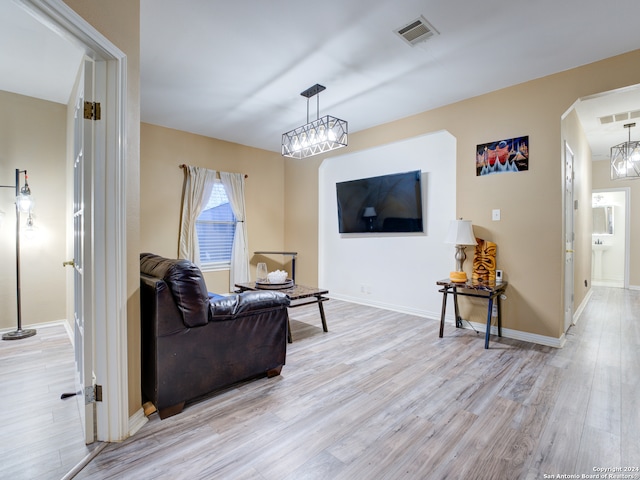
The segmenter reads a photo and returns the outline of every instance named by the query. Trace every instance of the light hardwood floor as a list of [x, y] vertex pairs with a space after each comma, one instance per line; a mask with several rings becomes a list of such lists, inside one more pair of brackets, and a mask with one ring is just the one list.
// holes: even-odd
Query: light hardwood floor
[[[596, 467], [640, 467], [640, 292], [604, 287], [595, 290], [577, 325], [569, 330], [567, 346], [560, 350], [492, 336], [490, 350], [483, 350], [483, 335], [446, 325], [444, 339], [438, 339], [438, 321], [332, 300], [325, 303], [329, 332], [323, 334], [316, 306], [290, 309], [294, 342], [289, 347], [282, 376], [245, 383], [188, 405], [180, 415], [161, 421], [156, 414], [131, 440], [109, 445], [75, 477], [81, 479], [297, 479], [539, 479], [566, 474], [593, 474]], [[20, 403], [16, 411], [25, 418], [7, 421], [3, 406], [2, 443], [4, 453], [0, 470], [0, 478], [56, 478], [57, 471], [35, 467], [30, 452], [47, 450], [39, 438], [56, 430], [34, 427], [39, 406], [28, 406], [31, 398], [41, 395], [39, 389], [6, 390], [3, 381], [2, 404]], [[52, 454], [77, 443], [61, 426]], [[11, 358], [19, 369], [49, 369], [60, 375], [55, 365], [37, 366]], [[5, 379], [8, 348], [0, 344], [0, 361]], [[37, 475], [21, 475], [21, 465], [28, 465]], [[9, 356], [29, 357], [29, 348]], [[25, 421], [33, 442], [28, 442], [23, 431]], [[640, 472], [629, 473], [640, 479]]]
[[89, 453], [97, 445], [85, 446], [76, 398], [61, 399], [61, 394], [75, 391], [74, 351], [66, 330], [62, 325], [38, 327], [36, 336], [20, 340], [0, 341], [0, 479], [15, 480], [60, 479]]

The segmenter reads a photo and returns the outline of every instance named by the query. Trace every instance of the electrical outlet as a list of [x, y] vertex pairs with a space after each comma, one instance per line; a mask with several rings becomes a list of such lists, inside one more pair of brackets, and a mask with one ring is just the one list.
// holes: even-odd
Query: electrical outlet
[[498, 308], [497, 304], [493, 304], [492, 309], [492, 317], [497, 317], [498, 315]]
[[500, 221], [501, 219], [501, 213], [500, 209], [493, 209], [492, 212], [492, 220], [495, 221]]

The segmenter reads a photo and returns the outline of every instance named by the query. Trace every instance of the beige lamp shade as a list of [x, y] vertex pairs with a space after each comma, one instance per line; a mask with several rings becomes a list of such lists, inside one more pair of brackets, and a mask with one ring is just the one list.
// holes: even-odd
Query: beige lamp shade
[[478, 245], [474, 235], [471, 221], [460, 219], [451, 221], [447, 235], [445, 239], [445, 243], [460, 245]]
[[445, 239], [445, 243], [456, 244], [456, 250], [455, 257], [456, 265], [456, 270], [451, 272], [449, 277], [452, 282], [463, 283], [467, 281], [467, 276], [463, 269], [463, 264], [466, 259], [466, 255], [464, 250], [466, 245], [477, 245], [470, 220], [459, 219], [451, 222], [449, 228], [447, 235]]

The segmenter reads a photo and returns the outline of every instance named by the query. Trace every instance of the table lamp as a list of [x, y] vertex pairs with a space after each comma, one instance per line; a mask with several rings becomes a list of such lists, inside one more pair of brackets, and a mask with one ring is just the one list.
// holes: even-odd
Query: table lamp
[[467, 281], [467, 276], [463, 269], [463, 265], [466, 258], [465, 247], [471, 245], [477, 245], [470, 220], [464, 220], [461, 218], [458, 220], [451, 221], [447, 235], [445, 239], [445, 243], [456, 244], [456, 250], [455, 256], [456, 264], [456, 270], [450, 273], [450, 281], [458, 283], [463, 283]]
[[374, 223], [376, 216], [377, 218], [377, 213], [374, 206], [369, 206], [365, 208], [365, 209], [362, 216], [368, 223], [368, 230], [372, 232], [374, 231]]

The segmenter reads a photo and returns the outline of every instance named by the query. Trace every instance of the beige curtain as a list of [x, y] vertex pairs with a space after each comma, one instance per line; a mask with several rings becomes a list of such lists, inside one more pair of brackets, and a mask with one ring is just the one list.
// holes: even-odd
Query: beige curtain
[[190, 260], [200, 267], [200, 260], [199, 247], [196, 229], [196, 220], [207, 203], [216, 180], [216, 171], [207, 169], [201, 167], [185, 166], [185, 180], [179, 240], [178, 258], [182, 258]]
[[230, 291], [234, 292], [236, 283], [244, 283], [249, 282], [250, 278], [248, 246], [247, 245], [247, 231], [245, 219], [244, 174], [220, 172], [220, 178], [230, 202], [231, 207], [237, 221], [232, 250], [230, 273]]

